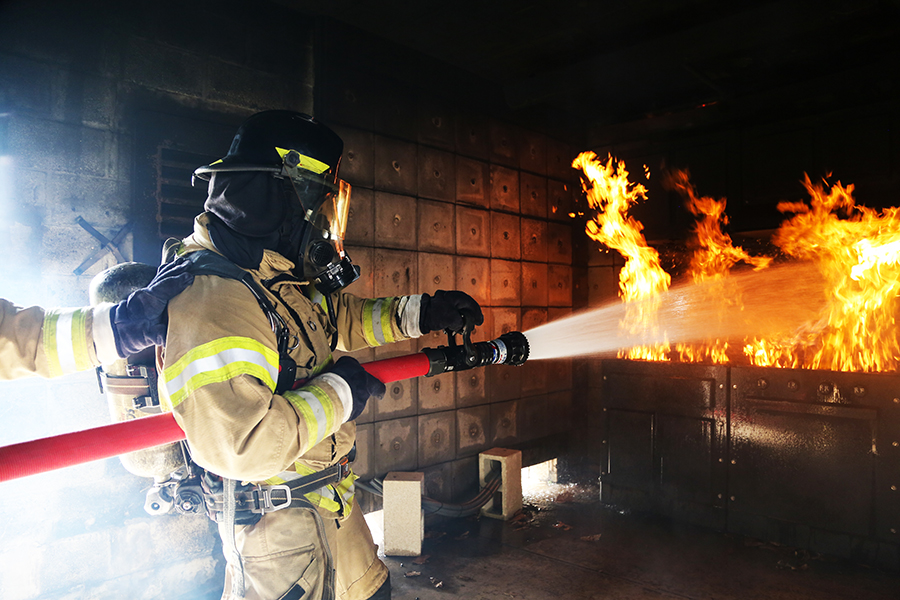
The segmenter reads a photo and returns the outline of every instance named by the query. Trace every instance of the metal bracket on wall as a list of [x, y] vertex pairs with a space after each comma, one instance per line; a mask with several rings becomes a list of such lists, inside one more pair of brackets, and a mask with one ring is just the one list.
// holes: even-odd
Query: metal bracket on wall
[[118, 247], [125, 237], [131, 231], [132, 223], [126, 223], [118, 233], [114, 236], [112, 240], [108, 239], [87, 222], [83, 217], [78, 216], [75, 221], [84, 229], [100, 242], [102, 245], [93, 252], [72, 272], [76, 275], [81, 275], [102, 257], [105, 252], [110, 251], [118, 263], [127, 262]]

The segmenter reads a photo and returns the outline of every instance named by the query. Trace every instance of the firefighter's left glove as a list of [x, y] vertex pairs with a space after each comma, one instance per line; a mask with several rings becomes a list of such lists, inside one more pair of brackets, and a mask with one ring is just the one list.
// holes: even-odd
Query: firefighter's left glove
[[355, 420], [363, 411], [369, 398], [381, 399], [387, 390], [385, 384], [367, 372], [354, 357], [347, 356], [341, 356], [334, 365], [329, 372], [342, 378], [349, 386], [352, 396], [353, 407], [348, 421]]
[[184, 259], [177, 260], [161, 266], [152, 281], [144, 288], [135, 291], [110, 310], [110, 319], [117, 352], [123, 358], [133, 355], [148, 347], [165, 343], [167, 327], [167, 303], [193, 283], [194, 275], [187, 270], [191, 263]]
[[462, 332], [464, 326], [463, 313], [467, 313], [474, 319], [473, 326], [480, 326], [485, 322], [481, 308], [473, 298], [464, 292], [437, 290], [433, 296], [423, 293], [421, 301], [419, 329], [424, 335], [433, 331], [446, 330], [457, 333]]

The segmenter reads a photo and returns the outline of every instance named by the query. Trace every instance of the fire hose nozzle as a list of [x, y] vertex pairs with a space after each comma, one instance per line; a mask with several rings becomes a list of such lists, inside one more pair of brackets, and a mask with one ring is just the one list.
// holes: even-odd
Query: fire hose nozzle
[[452, 333], [450, 339], [451, 345], [434, 348], [426, 348], [421, 351], [428, 357], [430, 365], [426, 376], [431, 376], [450, 371], [460, 371], [495, 364], [504, 364], [516, 366], [520, 366], [527, 360], [529, 353], [529, 345], [527, 339], [523, 333], [516, 331], [503, 334], [499, 338], [486, 342], [479, 342], [473, 343], [468, 341], [468, 330], [464, 335], [465, 344], [461, 346], [455, 344]]

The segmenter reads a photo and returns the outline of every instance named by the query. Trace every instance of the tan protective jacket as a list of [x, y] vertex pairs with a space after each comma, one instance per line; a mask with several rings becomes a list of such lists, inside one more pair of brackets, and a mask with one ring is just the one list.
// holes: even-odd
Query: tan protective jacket
[[0, 299], [0, 380], [8, 380], [37, 375], [50, 378], [68, 374], [98, 366], [103, 362], [112, 362], [118, 358], [109, 318], [111, 304], [73, 309], [45, 309], [38, 307], [22, 308], [4, 299]]
[[[297, 390], [275, 395], [279, 361], [276, 339], [267, 318], [249, 289], [240, 281], [199, 274], [189, 288], [170, 302], [168, 335], [161, 368], [161, 397], [168, 403], [185, 432], [195, 462], [214, 473], [240, 481], [279, 483], [333, 465], [350, 451], [355, 441], [355, 423], [348, 422], [353, 400], [345, 380], [325, 372], [333, 360], [329, 344], [332, 330], [325, 308], [306, 296], [316, 294], [309, 284], [289, 280], [267, 286], [269, 299], [286, 323], [296, 347], [289, 353], [297, 365], [297, 380], [310, 380]], [[335, 294], [339, 349], [348, 351], [404, 339], [417, 334], [419, 296], [365, 300], [346, 293]], [[339, 511], [352, 500], [352, 478], [309, 499], [328, 511]], [[267, 250], [258, 270], [250, 272], [259, 283], [288, 273], [294, 265], [280, 254]], [[194, 234], [184, 240], [178, 254], [215, 249], [208, 235], [206, 214], [196, 218]]]

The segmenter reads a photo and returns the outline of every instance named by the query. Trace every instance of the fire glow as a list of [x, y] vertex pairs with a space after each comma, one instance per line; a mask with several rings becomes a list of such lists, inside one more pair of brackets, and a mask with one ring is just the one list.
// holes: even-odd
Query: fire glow
[[[810, 198], [808, 202], [781, 202], [777, 209], [788, 215], [771, 240], [787, 261], [802, 262], [817, 270], [823, 281], [825, 301], [821, 312], [798, 329], [770, 337], [742, 339], [708, 339], [700, 343], [679, 343], [670, 349], [664, 324], [657, 322], [658, 299], [671, 285], [671, 276], [662, 269], [658, 252], [647, 244], [641, 223], [628, 215], [628, 209], [646, 197], [646, 187], [629, 182], [624, 162], [610, 156], [604, 161], [591, 151], [580, 154], [572, 164], [583, 172], [582, 186], [594, 217], [585, 224], [588, 236], [621, 254], [626, 260], [619, 277], [619, 295], [626, 307], [619, 331], [630, 335], [638, 331], [652, 332], [654, 338], [667, 340], [662, 344], [624, 348], [618, 353], [621, 358], [723, 363], [739, 359], [754, 365], [862, 372], [897, 371], [900, 354], [895, 317], [900, 286], [900, 208], [875, 210], [855, 204], [852, 185], [813, 184], [807, 176], [803, 183]], [[685, 171], [669, 174], [667, 184], [684, 198], [686, 207], [697, 219], [689, 244], [690, 258], [687, 276], [695, 284], [702, 284], [703, 297], [713, 309], [711, 316], [724, 322], [743, 309], [740, 289], [733, 285], [732, 269], [740, 263], [762, 272], [773, 264], [774, 256], [753, 256], [734, 244], [722, 228], [727, 224], [726, 201], [699, 196]]]

